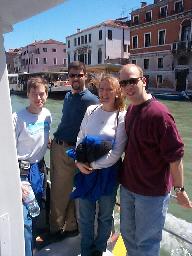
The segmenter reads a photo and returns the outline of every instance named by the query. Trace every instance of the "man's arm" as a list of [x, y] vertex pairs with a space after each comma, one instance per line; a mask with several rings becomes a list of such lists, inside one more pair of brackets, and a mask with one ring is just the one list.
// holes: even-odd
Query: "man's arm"
[[[174, 187], [180, 187], [180, 188], [184, 187], [183, 167], [183, 163], [181, 158], [180, 160], [170, 163], [170, 171], [173, 179], [173, 183]], [[192, 208], [192, 203], [189, 199], [188, 195], [187, 195], [186, 191], [178, 191], [180, 192], [176, 192], [177, 200], [178, 203], [182, 206], [186, 208]]]

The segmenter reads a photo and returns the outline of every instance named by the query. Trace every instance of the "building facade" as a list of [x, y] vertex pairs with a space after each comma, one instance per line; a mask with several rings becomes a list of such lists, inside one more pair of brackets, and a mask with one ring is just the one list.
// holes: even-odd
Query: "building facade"
[[55, 70], [59, 69], [62, 66], [67, 66], [67, 61], [66, 46], [64, 43], [54, 40], [50, 39], [45, 41], [41, 40], [42, 41], [36, 41], [33, 43], [21, 48], [21, 51], [19, 55], [15, 61], [16, 62], [18, 66], [19, 59], [20, 61], [20, 66], [21, 64], [20, 71], [22, 73], [26, 72], [28, 73], [43, 72]]
[[76, 33], [67, 37], [66, 38], [67, 51], [68, 59], [68, 63], [78, 60], [88, 65], [94, 65], [108, 63], [119, 63], [126, 62], [129, 57], [130, 33], [129, 29], [126, 23], [121, 21], [115, 20], [116, 21], [109, 20], [95, 26], [82, 30], [78, 29]]
[[130, 54], [131, 52], [130, 62], [135, 63], [142, 67], [148, 80], [149, 87], [156, 89], [167, 89], [177, 91], [192, 90], [192, 0], [154, 0], [154, 4], [147, 5], [147, 2], [142, 2], [141, 8], [140, 8], [131, 12], [131, 22], [130, 33], [131, 40]]
[[15, 68], [15, 57], [16, 59], [18, 55], [19, 56], [20, 49], [10, 49], [10, 50], [6, 52], [6, 59], [7, 69], [9, 74], [13, 73], [17, 73], [18, 71], [19, 70]]

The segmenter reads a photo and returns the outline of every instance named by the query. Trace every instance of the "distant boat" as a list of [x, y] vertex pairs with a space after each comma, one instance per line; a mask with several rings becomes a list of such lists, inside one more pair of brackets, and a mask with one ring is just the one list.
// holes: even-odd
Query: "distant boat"
[[191, 94], [187, 94], [186, 92], [173, 93], [167, 92], [151, 92], [151, 93], [155, 98], [164, 100], [179, 101], [192, 101], [192, 96]]
[[19, 80], [19, 75], [16, 73], [12, 74], [8, 74], [9, 86], [9, 88], [11, 92], [16, 91], [22, 91], [23, 89], [22, 85], [20, 85]]
[[72, 88], [68, 80], [64, 80], [66, 81], [59, 81], [52, 83], [48, 84], [50, 85], [49, 88], [49, 96], [50, 98], [63, 99], [66, 93], [67, 92], [71, 90]]
[[38, 73], [32, 73], [8, 74], [10, 91], [10, 94], [18, 95], [24, 97], [28, 96], [27, 95], [27, 80], [31, 77], [37, 76], [41, 76], [45, 78], [49, 81], [49, 89], [48, 93], [50, 98], [59, 99], [63, 99], [66, 93], [67, 92], [71, 90], [71, 86], [67, 78], [68, 74], [67, 72], [40, 72]]

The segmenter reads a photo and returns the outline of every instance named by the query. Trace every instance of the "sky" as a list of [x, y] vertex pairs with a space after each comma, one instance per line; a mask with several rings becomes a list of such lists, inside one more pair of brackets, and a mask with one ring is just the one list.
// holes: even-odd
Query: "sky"
[[[76, 33], [78, 27], [82, 30], [110, 19], [116, 19], [120, 17], [130, 16], [130, 12], [140, 7], [140, 0], [66, 0], [65, 2], [47, 11], [43, 12], [13, 26], [13, 31], [4, 35], [4, 40], [5, 50], [13, 49], [25, 46], [37, 40], [43, 40], [52, 39], [60, 41], [66, 43], [66, 36]], [[154, 0], [147, 0], [148, 5], [149, 4], [153, 3]]]

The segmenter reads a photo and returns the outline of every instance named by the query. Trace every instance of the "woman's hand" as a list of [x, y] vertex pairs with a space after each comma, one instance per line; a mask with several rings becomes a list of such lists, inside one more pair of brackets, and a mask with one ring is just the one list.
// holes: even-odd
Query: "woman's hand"
[[84, 163], [78, 162], [76, 160], [76, 165], [77, 167], [80, 171], [81, 172], [85, 174], [90, 174], [93, 170], [89, 165], [88, 163]]

